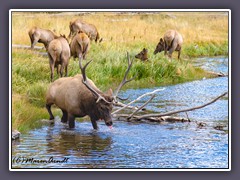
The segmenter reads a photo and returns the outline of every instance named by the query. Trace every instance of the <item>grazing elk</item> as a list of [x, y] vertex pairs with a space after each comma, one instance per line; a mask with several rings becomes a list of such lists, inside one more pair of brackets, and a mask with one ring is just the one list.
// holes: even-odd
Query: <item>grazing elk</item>
[[95, 40], [96, 43], [100, 37], [99, 38], [99, 34], [97, 28], [92, 24], [87, 23], [79, 19], [75, 20], [74, 22], [70, 22], [70, 23], [69, 27], [70, 31], [68, 38], [71, 38], [74, 34], [75, 33], [79, 32], [80, 31], [85, 32], [83, 33], [87, 34], [90, 39], [91, 40]]
[[169, 51], [168, 57], [172, 58], [172, 55], [173, 51], [178, 51], [178, 59], [180, 59], [181, 50], [183, 41], [182, 35], [178, 32], [174, 30], [168, 30], [164, 35], [163, 40], [161, 37], [159, 42], [160, 43], [158, 43], [154, 52], [154, 54], [158, 54], [156, 53], [164, 51], [164, 54], [167, 55], [167, 51]]
[[91, 118], [92, 125], [94, 129], [98, 129], [97, 122], [99, 120], [104, 120], [106, 125], [111, 128], [112, 124], [112, 120], [111, 113], [113, 107], [113, 103], [117, 101], [117, 95], [122, 86], [133, 79], [126, 80], [129, 71], [132, 65], [132, 60], [131, 62], [128, 54], [128, 67], [123, 80], [118, 87], [114, 94], [111, 89], [106, 93], [101, 92], [90, 79], [88, 79], [85, 72], [87, 67], [91, 61], [90, 61], [82, 68], [82, 61], [83, 60], [79, 59], [79, 64], [82, 74], [83, 75], [77, 75], [73, 77], [67, 77], [61, 78], [53, 82], [50, 86], [47, 92], [46, 99], [46, 107], [50, 116], [50, 120], [55, 119], [51, 111], [51, 106], [54, 104], [58, 106], [62, 111], [63, 115], [60, 122], [66, 123], [68, 120], [69, 128], [75, 128], [75, 117], [83, 117], [87, 115]]
[[59, 65], [61, 65], [60, 74], [61, 78], [63, 75], [63, 70], [65, 67], [65, 76], [69, 75], [68, 74], [68, 67], [70, 56], [70, 48], [67, 40], [65, 36], [65, 35], [59, 37], [59, 38], [52, 40], [49, 44], [47, 52], [48, 52], [49, 61], [51, 73], [51, 82], [53, 81], [54, 69], [56, 66], [57, 70], [57, 74], [59, 71]]
[[137, 58], [143, 61], [147, 61], [148, 59], [148, 50], [146, 48], [142, 48], [144, 49], [134, 57]]
[[29, 30], [28, 34], [30, 38], [31, 42], [31, 49], [33, 49], [37, 42], [42, 43], [43, 43], [47, 51], [47, 48], [50, 42], [54, 39], [58, 38], [60, 36], [55, 35], [52, 31], [44, 29], [39, 28], [37, 27], [33, 27], [33, 28]]
[[72, 40], [70, 44], [71, 56], [75, 57], [74, 58], [85, 59], [86, 57], [87, 52], [89, 51], [90, 45], [90, 40], [86, 34], [81, 32], [81, 31], [75, 35]]

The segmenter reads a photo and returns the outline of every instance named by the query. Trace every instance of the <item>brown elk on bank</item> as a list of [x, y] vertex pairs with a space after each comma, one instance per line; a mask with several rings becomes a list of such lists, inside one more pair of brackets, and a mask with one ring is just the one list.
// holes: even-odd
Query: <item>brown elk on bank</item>
[[141, 52], [136, 55], [135, 54], [135, 58], [137, 58], [143, 61], [147, 61], [148, 59], [148, 50], [145, 48], [143, 48], [143, 50]]
[[47, 49], [48, 46], [50, 42], [54, 39], [58, 38], [60, 36], [55, 35], [52, 31], [36, 27], [33, 27], [33, 28], [29, 30], [28, 34], [30, 38], [31, 44], [31, 48], [33, 49], [37, 42], [42, 43], [43, 43], [46, 49]]
[[90, 40], [86, 34], [81, 32], [80, 30], [73, 38], [70, 44], [71, 56], [75, 57], [73, 58], [85, 59], [88, 52], [90, 48]]
[[54, 75], [54, 69], [56, 66], [57, 70], [57, 75], [59, 72], [59, 66], [61, 66], [60, 71], [60, 75], [62, 78], [63, 74], [63, 69], [65, 69], [65, 76], [68, 76], [68, 67], [70, 56], [70, 48], [67, 40], [65, 36], [66, 35], [63, 35], [56, 39], [52, 40], [49, 44], [47, 51], [49, 59], [50, 68], [51, 74], [51, 81], [53, 81]]
[[99, 34], [99, 33], [96, 27], [95, 26], [95, 25], [87, 23], [79, 19], [76, 20], [72, 22], [71, 21], [69, 26], [70, 32], [68, 38], [70, 38], [75, 34], [73, 33], [78, 33], [80, 31], [85, 32], [83, 33], [87, 34], [90, 39], [91, 40], [95, 40], [96, 43], [100, 37]]
[[170, 58], [172, 58], [172, 54], [174, 51], [178, 51], [178, 59], [180, 59], [181, 50], [183, 42], [183, 39], [181, 34], [175, 30], [168, 30], [164, 35], [164, 37], [160, 39], [159, 43], [158, 43], [154, 52], [154, 54], [160, 53], [160, 52], [164, 51], [164, 54], [167, 55], [167, 51], [169, 51], [168, 56]]
[[92, 125], [94, 129], [98, 129], [97, 122], [99, 120], [104, 120], [106, 125], [110, 127], [112, 126], [112, 119], [111, 112], [113, 107], [113, 103], [117, 103], [117, 95], [122, 86], [133, 79], [126, 80], [129, 71], [132, 65], [132, 63], [128, 55], [128, 67], [123, 80], [118, 87], [114, 93], [114, 95], [110, 88], [107, 93], [101, 92], [90, 79], [88, 79], [85, 72], [87, 67], [91, 61], [90, 61], [82, 68], [81, 58], [79, 61], [80, 68], [83, 75], [77, 75], [73, 77], [67, 77], [61, 78], [53, 82], [50, 86], [47, 92], [46, 99], [46, 107], [50, 116], [50, 120], [54, 120], [54, 117], [51, 110], [51, 106], [54, 104], [58, 106], [62, 111], [63, 114], [61, 120], [65, 124], [68, 120], [69, 128], [75, 128], [75, 117], [83, 117], [87, 115], [91, 118]]

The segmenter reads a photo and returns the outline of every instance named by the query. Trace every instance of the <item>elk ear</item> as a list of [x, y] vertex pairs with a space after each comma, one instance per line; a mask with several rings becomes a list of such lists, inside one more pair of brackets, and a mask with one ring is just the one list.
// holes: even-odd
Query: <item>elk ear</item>
[[112, 96], [113, 94], [113, 92], [111, 88], [106, 92], [107, 95]]
[[72, 25], [72, 21], [71, 20], [69, 25], [71, 26]]
[[160, 38], [160, 42], [163, 42], [163, 40], [164, 39]]

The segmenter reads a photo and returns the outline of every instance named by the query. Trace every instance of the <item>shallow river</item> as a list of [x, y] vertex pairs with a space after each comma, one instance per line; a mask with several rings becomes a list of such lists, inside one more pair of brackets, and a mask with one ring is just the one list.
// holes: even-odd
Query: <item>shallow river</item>
[[[103, 122], [98, 122], [99, 126], [99, 131], [94, 131], [90, 122], [86, 121], [76, 123], [76, 127], [73, 133], [69, 133], [67, 126], [61, 123], [59, 118], [56, 118], [54, 125], [45, 125], [39, 129], [33, 130], [26, 134], [22, 134], [20, 140], [12, 143], [12, 167], [15, 168], [228, 168], [229, 164], [228, 154], [229, 156], [228, 113], [228, 98], [225, 97], [206, 107], [195, 111], [188, 112], [188, 116], [192, 122], [186, 123], [138, 123], [119, 121], [114, 121], [113, 129], [109, 129]], [[210, 101], [224, 92], [228, 91], [228, 77], [219, 77], [221, 78], [206, 79], [169, 86], [164, 86], [165, 90], [158, 92], [154, 99], [146, 108], [156, 112], [164, 112], [183, 109], [200, 105]], [[228, 74], [228, 59], [224, 57], [218, 57], [214, 58], [202, 58], [194, 60], [194, 64], [213, 71]], [[131, 94], [130, 101], [145, 93], [162, 87], [147, 89], [130, 89], [120, 94], [125, 97]], [[187, 117], [185, 112], [177, 116]], [[205, 127], [199, 127], [197, 123], [203, 123]], [[146, 97], [141, 103], [150, 97]]]

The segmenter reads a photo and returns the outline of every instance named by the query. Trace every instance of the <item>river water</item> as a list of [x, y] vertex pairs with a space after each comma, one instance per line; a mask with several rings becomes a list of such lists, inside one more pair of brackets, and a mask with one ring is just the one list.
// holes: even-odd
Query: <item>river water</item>
[[[109, 129], [103, 122], [98, 122], [99, 126], [99, 131], [93, 130], [90, 121], [76, 122], [76, 129], [70, 133], [69, 132], [67, 125], [61, 123], [59, 118], [57, 117], [54, 125], [45, 124], [42, 128], [33, 130], [26, 134], [22, 134], [20, 140], [12, 142], [12, 168], [120, 168], [182, 168], [205, 168], [210, 169], [215, 168], [222, 169], [229, 168], [229, 135], [228, 128], [229, 122], [228, 101], [228, 97], [225, 97], [212, 104], [204, 108], [194, 111], [188, 112], [188, 116], [192, 122], [184, 123], [138, 123], [121, 121], [115, 120], [113, 129]], [[158, 92], [156, 97], [146, 108], [156, 112], [166, 112], [174, 110], [178, 110], [201, 105], [210, 101], [224, 92], [228, 91], [228, 77], [219, 77], [219, 78], [199, 80], [170, 86], [164, 86], [165, 90]], [[228, 74], [228, 59], [225, 57], [216, 57], [212, 58], [201, 58], [194, 60], [194, 64], [213, 71]], [[120, 93], [125, 97], [131, 95], [129, 101], [145, 93], [162, 87], [157, 87], [149, 89], [130, 89]], [[187, 117], [185, 112], [177, 116]], [[142, 103], [150, 97], [148, 97], [137, 103]], [[199, 122], [205, 125], [202, 127], [198, 126]]]

